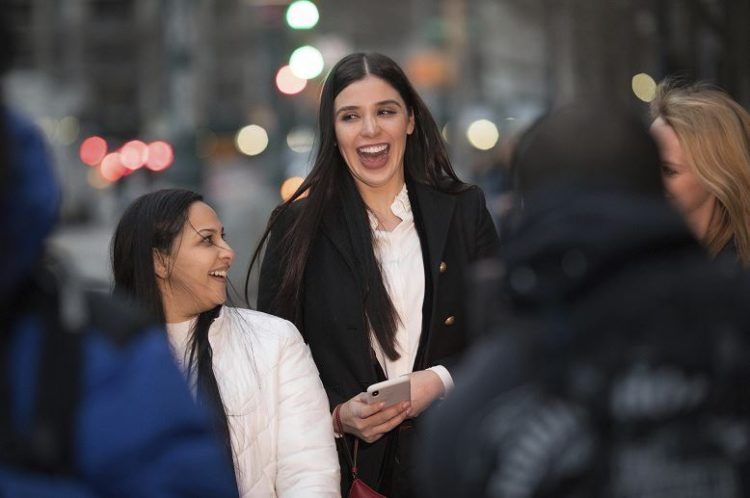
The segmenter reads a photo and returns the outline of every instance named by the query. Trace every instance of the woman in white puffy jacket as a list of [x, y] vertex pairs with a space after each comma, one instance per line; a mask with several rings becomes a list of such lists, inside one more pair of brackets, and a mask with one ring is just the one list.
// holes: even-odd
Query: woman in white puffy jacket
[[183, 189], [167, 189], [144, 195], [130, 205], [119, 222], [112, 241], [112, 261], [116, 293], [138, 301], [166, 326], [171, 346], [199, 400], [209, 406], [215, 417], [217, 430], [224, 439], [228, 454], [233, 458], [240, 497], [340, 497], [339, 468], [326, 395], [309, 350], [294, 325], [282, 319], [255, 311], [226, 307], [226, 277], [235, 254], [224, 238], [223, 228], [214, 210], [204, 202], [199, 194]]

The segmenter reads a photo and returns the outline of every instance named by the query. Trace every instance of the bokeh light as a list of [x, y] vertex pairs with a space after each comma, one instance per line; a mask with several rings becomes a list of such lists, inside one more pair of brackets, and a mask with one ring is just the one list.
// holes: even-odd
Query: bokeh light
[[98, 136], [92, 136], [85, 139], [81, 144], [79, 152], [80, 158], [83, 163], [92, 166], [96, 166], [103, 160], [107, 153], [107, 145], [105, 140]]
[[287, 144], [292, 151], [302, 154], [311, 152], [315, 137], [313, 129], [307, 128], [297, 128], [290, 131], [287, 136], [286, 139]]
[[649, 75], [645, 73], [640, 73], [633, 76], [631, 83], [632, 90], [637, 98], [645, 102], [650, 102], [655, 98], [657, 85], [653, 78]]
[[120, 155], [121, 163], [127, 168], [131, 170], [137, 170], [146, 164], [149, 156], [149, 148], [145, 143], [139, 140], [134, 140], [126, 143], [120, 150]]
[[121, 162], [119, 153], [114, 152], [106, 155], [101, 162], [100, 169], [101, 176], [109, 182], [114, 182], [120, 179], [125, 174], [127, 169]]
[[[302, 177], [296, 176], [288, 178], [282, 183], [280, 190], [280, 196], [284, 202], [288, 201], [297, 190], [302, 184], [304, 180]], [[298, 199], [307, 196], [305, 191]]]
[[314, 79], [322, 73], [324, 66], [324, 62], [323, 57], [320, 51], [314, 47], [307, 45], [297, 49], [290, 55], [289, 65], [293, 74], [299, 78], [306, 79]]
[[405, 69], [412, 84], [420, 88], [437, 88], [447, 84], [452, 79], [452, 66], [446, 54], [438, 50], [431, 49], [416, 51], [408, 60]]
[[467, 130], [467, 138], [472, 146], [480, 150], [487, 150], [491, 149], [497, 144], [499, 137], [499, 132], [496, 125], [490, 121], [485, 119], [481, 119], [471, 123]]
[[289, 95], [293, 95], [303, 91], [307, 84], [307, 80], [296, 76], [289, 65], [285, 65], [276, 73], [276, 85], [280, 92]]
[[319, 18], [319, 13], [317, 7], [310, 0], [297, 0], [290, 4], [286, 12], [286, 20], [288, 25], [294, 29], [310, 29], [317, 25]]
[[161, 171], [171, 166], [174, 159], [174, 153], [171, 145], [163, 141], [156, 141], [149, 144], [148, 147], [146, 166], [149, 169], [153, 171]]
[[266, 130], [260, 126], [255, 124], [252, 124], [241, 128], [237, 134], [235, 142], [237, 147], [240, 152], [246, 155], [253, 156], [260, 154], [267, 148], [269, 141]]

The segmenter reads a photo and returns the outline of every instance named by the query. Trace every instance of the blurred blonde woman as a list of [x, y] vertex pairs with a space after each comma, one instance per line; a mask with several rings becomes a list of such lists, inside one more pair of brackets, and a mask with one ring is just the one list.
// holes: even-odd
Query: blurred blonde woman
[[659, 146], [662, 162], [662, 173], [667, 194], [685, 217], [689, 227], [714, 258], [723, 251], [734, 253], [743, 267], [750, 267], [750, 131], [750, 114], [723, 91], [705, 84], [677, 86], [669, 82], [663, 82], [658, 86], [656, 98], [651, 102], [652, 133]]

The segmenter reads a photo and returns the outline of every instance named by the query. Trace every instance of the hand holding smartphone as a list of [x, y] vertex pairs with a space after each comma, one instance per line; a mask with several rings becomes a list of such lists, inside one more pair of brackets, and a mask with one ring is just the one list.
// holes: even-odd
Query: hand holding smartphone
[[367, 403], [370, 404], [384, 402], [386, 408], [401, 402], [411, 400], [411, 380], [409, 375], [404, 375], [397, 378], [384, 381], [372, 385], [367, 388]]

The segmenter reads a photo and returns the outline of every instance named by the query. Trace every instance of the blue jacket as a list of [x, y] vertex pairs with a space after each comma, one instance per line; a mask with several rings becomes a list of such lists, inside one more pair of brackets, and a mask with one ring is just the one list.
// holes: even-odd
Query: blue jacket
[[[194, 403], [174, 363], [163, 331], [155, 327], [140, 333], [125, 346], [116, 345], [102, 331], [88, 330], [83, 341], [83, 377], [82, 396], [76, 417], [75, 458], [74, 467], [78, 475], [58, 478], [0, 468], [0, 496], [39, 498], [50, 497], [63, 498], [94, 497], [234, 497], [237, 493], [229, 462], [211, 432], [207, 418]], [[13, 395], [13, 418], [18, 431], [28, 431], [32, 420], [43, 330], [39, 317], [29, 316], [17, 321], [7, 356]]]
[[[211, 430], [208, 418], [196, 405], [175, 365], [163, 329], [152, 327], [133, 332], [127, 342], [115, 341], [111, 335], [90, 325], [82, 334], [79, 397], [74, 414], [72, 474], [52, 475], [0, 464], [0, 497], [67, 498], [92, 497], [237, 497], [237, 491], [230, 462]], [[9, 139], [10, 153], [6, 156], [9, 185], [0, 199], [0, 217], [4, 238], [0, 268], [0, 301], [7, 317], [0, 330], [0, 367], [8, 384], [12, 430], [23, 437], [32, 430], [43, 343], [49, 327], [33, 306], [29, 312], [16, 312], [8, 304], [16, 295], [43, 252], [43, 241], [54, 225], [59, 203], [59, 190], [53, 176], [44, 144], [34, 127], [18, 116], [1, 112]]]

